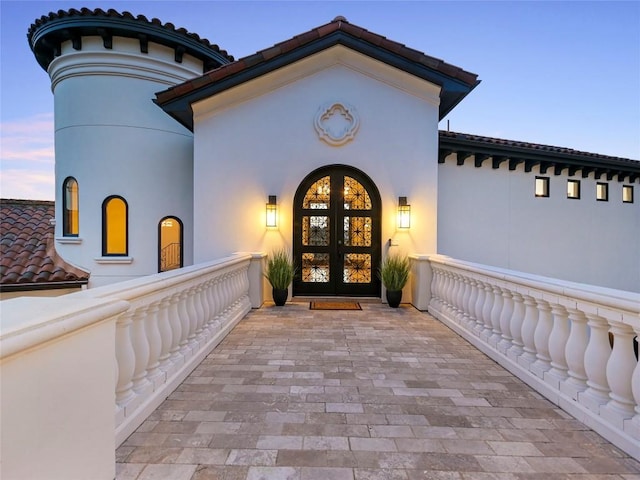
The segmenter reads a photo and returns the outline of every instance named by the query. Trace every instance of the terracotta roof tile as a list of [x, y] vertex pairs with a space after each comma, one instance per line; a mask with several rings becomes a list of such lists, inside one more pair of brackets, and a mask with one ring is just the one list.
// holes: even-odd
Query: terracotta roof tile
[[190, 80], [182, 84], [157, 93], [156, 100], [160, 105], [204, 87], [209, 84], [240, 72], [248, 68], [270, 60], [335, 32], [340, 31], [385, 50], [459, 80], [472, 88], [478, 83], [477, 75], [463, 70], [438, 59], [369, 31], [361, 27], [351, 24], [342, 17], [338, 17], [332, 21], [303, 33], [234, 62], [223, 65], [207, 73], [202, 77]]
[[604, 158], [629, 162], [638, 163], [638, 161], [630, 159], [603, 155], [576, 150], [569, 148], [527, 142], [497, 138], [457, 132], [439, 130], [440, 137], [459, 139], [466, 139], [486, 143], [515, 147], [546, 151], [558, 153], [572, 154], [584, 156], [591, 156], [600, 158]]
[[262, 54], [263, 60], [268, 60], [277, 56], [281, 54], [281, 50], [279, 46], [275, 46], [268, 48], [257, 53]]
[[86, 8], [76, 9], [72, 8], [67, 11], [61, 10], [44, 15], [34, 21], [28, 31], [27, 35], [30, 45], [34, 33], [43, 25], [63, 18], [74, 17], [104, 17], [118, 19], [124, 19], [142, 23], [153, 25], [167, 31], [178, 33], [188, 39], [198, 42], [211, 50], [224, 56], [227, 60], [232, 61], [235, 59], [224, 50], [220, 49], [218, 45], [212, 44], [207, 38], [201, 38], [198, 34], [190, 32], [184, 28], [176, 28], [174, 24], [170, 23], [164, 23], [157, 18], [148, 19], [143, 15], [134, 16], [128, 11], [119, 12], [113, 9], [105, 11], [99, 8], [93, 9]]
[[89, 273], [70, 265], [57, 254], [54, 243], [54, 227], [51, 222], [55, 213], [54, 202], [46, 201], [0, 199], [0, 286], [5, 288], [15, 285], [42, 284], [54, 284], [59, 282], [88, 283]]

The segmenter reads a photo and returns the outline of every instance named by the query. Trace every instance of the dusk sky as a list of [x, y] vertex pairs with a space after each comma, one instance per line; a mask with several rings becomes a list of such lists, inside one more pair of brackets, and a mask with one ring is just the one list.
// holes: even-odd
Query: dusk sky
[[324, 24], [340, 14], [352, 23], [479, 75], [482, 83], [440, 123], [440, 128], [461, 132], [572, 148], [585, 151], [640, 160], [640, 2], [451, 2], [428, 1], [414, 2], [330, 1], [316, 2], [120, 1], [0, 1], [0, 113], [1, 129], [0, 197], [7, 198], [54, 199], [53, 99], [48, 76], [36, 63], [25, 36], [32, 21], [49, 12], [84, 7], [127, 11], [174, 24], [218, 44], [237, 59]]

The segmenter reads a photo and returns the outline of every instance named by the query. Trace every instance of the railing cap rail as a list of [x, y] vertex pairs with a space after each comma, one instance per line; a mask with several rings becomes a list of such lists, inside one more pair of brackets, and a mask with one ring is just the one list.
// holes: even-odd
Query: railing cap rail
[[427, 261], [434, 263], [461, 269], [475, 273], [485, 277], [490, 277], [500, 281], [504, 281], [555, 295], [560, 295], [574, 299], [630, 312], [634, 315], [640, 315], [640, 293], [626, 291], [562, 280], [536, 275], [454, 259], [443, 255], [428, 255]]
[[11, 356], [44, 343], [72, 333], [108, 319], [116, 317], [129, 308], [129, 302], [115, 299], [94, 299], [74, 298], [73, 294], [54, 298], [48, 297], [33, 298], [28, 296], [2, 301], [2, 315], [0, 335], [0, 359], [5, 360]]
[[243, 262], [249, 263], [252, 254], [236, 254], [209, 262], [208, 262], [143, 277], [95, 288], [72, 294], [78, 298], [103, 298], [116, 297], [130, 300], [171, 288], [215, 271], [233, 267]]

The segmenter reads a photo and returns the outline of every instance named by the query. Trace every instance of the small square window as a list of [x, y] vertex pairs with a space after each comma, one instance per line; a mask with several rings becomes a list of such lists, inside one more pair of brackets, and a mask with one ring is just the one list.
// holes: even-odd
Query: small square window
[[535, 197], [549, 197], [549, 177], [535, 177]]
[[634, 203], [634, 189], [633, 185], [623, 185], [622, 190], [622, 197], [623, 203]]
[[596, 185], [596, 199], [599, 201], [608, 201], [608, 183], [599, 183], [599, 181]]
[[567, 198], [574, 199], [580, 199], [580, 181], [578, 180], [568, 180], [567, 183]]

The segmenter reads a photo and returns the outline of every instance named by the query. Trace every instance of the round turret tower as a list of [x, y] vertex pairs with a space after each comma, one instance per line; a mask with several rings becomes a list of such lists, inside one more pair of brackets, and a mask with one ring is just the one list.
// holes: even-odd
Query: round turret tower
[[55, 128], [56, 248], [66, 260], [91, 272], [90, 286], [101, 285], [191, 264], [193, 260], [193, 134], [152, 103], [155, 93], [176, 85], [233, 60], [225, 51], [194, 34], [157, 20], [109, 10], [72, 9], [43, 16], [32, 24], [28, 32], [28, 40], [37, 61], [50, 76], [54, 98]]

